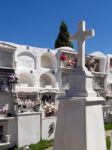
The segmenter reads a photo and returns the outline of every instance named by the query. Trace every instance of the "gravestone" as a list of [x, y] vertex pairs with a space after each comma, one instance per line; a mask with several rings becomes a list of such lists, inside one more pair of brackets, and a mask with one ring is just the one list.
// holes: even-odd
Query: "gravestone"
[[69, 80], [70, 84], [70, 88], [66, 93], [65, 97], [60, 98], [59, 110], [58, 114], [56, 130], [54, 146], [54, 150], [106, 150], [105, 134], [104, 129], [103, 115], [102, 108], [102, 102], [105, 100], [101, 97], [97, 97], [96, 93], [93, 89], [93, 75], [86, 69], [85, 64], [85, 41], [88, 36], [93, 37], [94, 35], [94, 30], [86, 31], [85, 26], [85, 21], [81, 21], [78, 25], [78, 32], [72, 36], [70, 36], [70, 40], [77, 40], [78, 46], [78, 62], [73, 74], [71, 75], [70, 76]]

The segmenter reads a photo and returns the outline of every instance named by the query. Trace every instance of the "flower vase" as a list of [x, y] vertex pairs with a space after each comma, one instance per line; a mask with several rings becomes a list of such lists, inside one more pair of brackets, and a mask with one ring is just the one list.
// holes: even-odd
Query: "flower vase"
[[10, 135], [6, 135], [6, 142], [9, 143], [10, 143], [10, 140], [11, 136]]
[[63, 61], [61, 61], [61, 67], [64, 68], [65, 66], [65, 62]]

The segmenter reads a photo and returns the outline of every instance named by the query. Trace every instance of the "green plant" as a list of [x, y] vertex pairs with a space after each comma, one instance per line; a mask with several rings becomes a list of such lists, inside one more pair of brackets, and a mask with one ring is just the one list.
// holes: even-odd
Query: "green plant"
[[38, 142], [40, 143], [35, 144], [31, 144], [30, 146], [31, 150], [44, 150], [52, 146], [53, 146], [53, 140], [47, 141], [49, 140], [44, 140], [42, 141]]
[[[31, 149], [32, 150], [44, 150], [52, 146], [53, 146], [53, 140], [43, 140], [39, 142], [38, 143], [29, 145], [29, 146]], [[10, 150], [23, 150], [23, 148], [15, 148], [17, 147], [9, 149]]]
[[110, 144], [111, 146], [110, 137], [106, 137], [106, 140], [107, 150], [110, 150]]
[[105, 130], [112, 130], [112, 123], [107, 123], [109, 124], [105, 124]]

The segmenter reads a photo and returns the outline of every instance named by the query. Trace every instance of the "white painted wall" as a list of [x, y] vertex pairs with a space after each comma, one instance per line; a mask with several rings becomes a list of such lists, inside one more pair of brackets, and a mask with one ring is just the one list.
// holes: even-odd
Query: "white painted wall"
[[18, 114], [18, 116], [17, 117], [13, 117], [6, 121], [5, 122], [7, 126], [7, 131], [6, 129], [7, 134], [11, 136], [10, 146], [9, 144], [8, 148], [11, 148], [15, 146], [22, 147], [26, 145], [30, 145], [31, 144], [36, 143], [43, 139], [49, 140], [50, 139], [54, 139], [55, 133], [55, 129], [53, 133], [49, 138], [48, 135], [49, 127], [53, 121], [56, 126], [56, 123], [57, 117], [53, 117], [45, 118], [42, 119], [41, 113], [36, 112], [29, 113], [24, 113]]
[[[48, 135], [49, 127], [51, 124], [52, 123], [54, 123], [56, 125], [56, 123], [57, 117], [50, 117], [42, 119], [42, 137], [43, 141], [45, 138], [46, 140], [53, 139], [55, 135], [55, 131], [54, 130], [53, 135], [52, 133], [50, 137], [48, 136], [49, 134]], [[55, 127], [56, 127], [57, 126], [55, 126]]]
[[17, 138], [18, 134], [17, 127], [17, 119], [15, 118], [8, 120], [8, 135], [12, 136], [11, 137], [11, 139], [10, 143], [12, 143], [7, 147], [11, 148], [15, 146], [16, 144], [17, 146]]
[[34, 143], [36, 143], [40, 141], [40, 134], [41, 130], [40, 123], [40, 113], [21, 113], [23, 114], [19, 114], [17, 117], [18, 127], [18, 147], [20, 147]]
[[107, 61], [107, 58], [106, 57], [104, 58], [100, 58], [100, 72], [105, 73], [106, 71], [106, 67], [107, 63], [106, 65]]

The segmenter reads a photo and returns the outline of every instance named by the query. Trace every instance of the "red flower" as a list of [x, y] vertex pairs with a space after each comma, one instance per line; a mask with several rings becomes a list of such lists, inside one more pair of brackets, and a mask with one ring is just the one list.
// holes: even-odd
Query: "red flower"
[[60, 57], [61, 62], [62, 61], [66, 61], [67, 59], [67, 57], [63, 52]]

